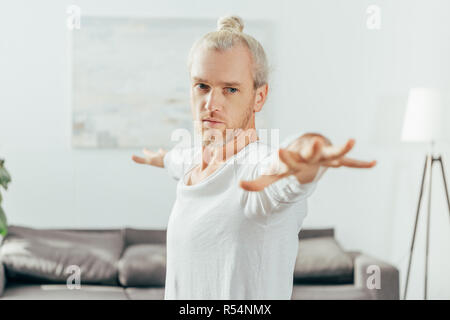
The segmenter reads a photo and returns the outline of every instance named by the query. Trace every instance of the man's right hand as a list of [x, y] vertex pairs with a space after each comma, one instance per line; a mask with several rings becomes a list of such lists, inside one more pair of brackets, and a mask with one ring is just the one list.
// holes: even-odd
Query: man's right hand
[[164, 157], [167, 152], [166, 150], [160, 149], [156, 152], [151, 151], [145, 148], [141, 151], [145, 154], [145, 157], [141, 157], [134, 155], [132, 156], [132, 160], [140, 164], [146, 164], [159, 167], [164, 168], [164, 160], [163, 162]]

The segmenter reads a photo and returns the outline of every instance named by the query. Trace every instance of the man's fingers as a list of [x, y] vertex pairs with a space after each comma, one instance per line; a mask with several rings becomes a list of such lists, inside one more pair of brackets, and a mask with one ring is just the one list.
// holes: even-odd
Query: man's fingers
[[145, 158], [140, 157], [135, 155], [133, 155], [132, 158], [132, 160], [140, 164], [147, 164], [148, 162], [149, 161]]
[[327, 146], [323, 148], [322, 153], [323, 157], [322, 160], [332, 160], [337, 159], [343, 156], [350, 151], [353, 147], [355, 143], [355, 139], [349, 139], [347, 143], [343, 146], [339, 147], [333, 146]]
[[310, 146], [307, 147], [305, 152], [302, 152], [301, 157], [308, 163], [313, 163], [318, 162], [322, 155], [323, 145], [323, 141], [317, 138], [314, 138]]
[[143, 148], [142, 151], [145, 155], [145, 157], [141, 157], [134, 155], [132, 156], [132, 160], [136, 162], [136, 163], [145, 164], [161, 167], [164, 167], [163, 162], [163, 160], [162, 160], [167, 152], [161, 148], [156, 152], [150, 150], [146, 148]]
[[279, 156], [280, 160], [286, 164], [290, 170], [299, 170], [300, 168], [300, 161], [304, 160], [301, 155], [296, 152], [288, 151], [290, 150], [280, 148], [279, 151]]
[[377, 162], [376, 160], [370, 161], [370, 162], [353, 159], [344, 157], [341, 161], [342, 165], [347, 167], [358, 168], [371, 168], [375, 166]]
[[[151, 156], [151, 157], [156, 155], [157, 153], [152, 151], [149, 150], [145, 148], [144, 147], [142, 151], [145, 155], [150, 156]], [[158, 154], [160, 151], [161, 153], [161, 148], [159, 152], [158, 150]]]
[[371, 168], [375, 166], [377, 162], [376, 160], [370, 161], [372, 162], [363, 161], [355, 159], [344, 157], [345, 158], [332, 160], [325, 161], [318, 163], [322, 166], [331, 167], [337, 168], [342, 166], [354, 168]]
[[329, 167], [338, 168], [342, 166], [341, 161], [339, 160], [329, 160], [327, 161], [319, 162], [320, 165], [325, 167]]

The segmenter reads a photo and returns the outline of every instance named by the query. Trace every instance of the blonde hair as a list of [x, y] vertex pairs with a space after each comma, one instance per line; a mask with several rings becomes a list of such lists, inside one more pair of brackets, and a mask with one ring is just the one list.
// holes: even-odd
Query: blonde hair
[[236, 45], [240, 44], [246, 46], [249, 50], [251, 54], [253, 62], [253, 71], [254, 89], [258, 88], [263, 85], [268, 83], [268, 78], [269, 68], [267, 58], [264, 50], [261, 44], [256, 39], [249, 35], [242, 32], [244, 28], [243, 20], [237, 16], [225, 16], [218, 19], [217, 24], [217, 30], [206, 34], [195, 42], [190, 51], [188, 58], [188, 70], [191, 70], [193, 56], [198, 47], [202, 45], [209, 49], [226, 50], [231, 48]]

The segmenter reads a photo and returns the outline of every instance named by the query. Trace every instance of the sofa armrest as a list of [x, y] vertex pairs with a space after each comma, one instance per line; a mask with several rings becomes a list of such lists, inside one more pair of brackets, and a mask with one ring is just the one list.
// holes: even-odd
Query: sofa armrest
[[344, 251], [351, 257], [353, 264], [355, 261], [356, 257], [362, 254], [361, 251]]
[[6, 285], [6, 277], [5, 273], [4, 266], [1, 260], [0, 261], [0, 297], [2, 296]]
[[[381, 260], [365, 254], [360, 254], [355, 257], [354, 264], [354, 283], [356, 287], [361, 288], [368, 291], [373, 298], [377, 300], [398, 300], [400, 295], [399, 288], [399, 270], [394, 266]], [[376, 281], [377, 277], [379, 281], [379, 286], [376, 285]]]

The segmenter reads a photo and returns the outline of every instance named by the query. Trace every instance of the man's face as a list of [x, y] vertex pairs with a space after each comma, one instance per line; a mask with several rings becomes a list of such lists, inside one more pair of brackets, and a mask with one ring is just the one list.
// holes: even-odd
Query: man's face
[[246, 129], [254, 127], [254, 112], [256, 91], [254, 85], [252, 71], [252, 59], [249, 50], [241, 45], [237, 45], [230, 49], [223, 51], [201, 47], [197, 49], [192, 61], [190, 76], [191, 76], [191, 105], [193, 116], [197, 126], [197, 130], [201, 130], [203, 141], [207, 143], [211, 140], [211, 136], [217, 136], [219, 132], [225, 140], [225, 129]]

